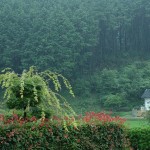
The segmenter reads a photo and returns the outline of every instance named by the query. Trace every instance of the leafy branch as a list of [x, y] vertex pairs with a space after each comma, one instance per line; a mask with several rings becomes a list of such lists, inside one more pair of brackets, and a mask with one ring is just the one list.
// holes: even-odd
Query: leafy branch
[[[68, 103], [65, 98], [58, 93], [61, 89], [61, 81], [63, 82], [65, 86], [68, 90], [70, 94], [74, 97], [74, 92], [73, 94], [72, 88], [69, 82], [65, 77], [60, 74], [47, 70], [43, 72], [38, 73], [38, 72], [35, 66], [30, 67], [28, 71], [24, 70], [20, 75], [16, 73], [10, 69], [4, 69], [0, 75], [0, 83], [3, 89], [4, 87], [5, 89], [4, 97], [6, 101], [6, 103], [8, 108], [13, 109], [23, 109], [24, 111], [24, 119], [26, 116], [27, 109], [29, 110], [30, 107], [39, 107], [43, 110], [47, 109], [48, 110], [53, 114], [55, 114], [59, 116], [63, 115], [64, 113], [67, 115], [71, 114], [74, 115], [75, 113]], [[55, 90], [52, 90], [49, 85], [53, 83]]]

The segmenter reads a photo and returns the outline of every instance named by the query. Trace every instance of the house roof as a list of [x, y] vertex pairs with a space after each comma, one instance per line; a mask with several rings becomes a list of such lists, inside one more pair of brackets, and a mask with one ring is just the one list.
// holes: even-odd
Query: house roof
[[141, 97], [142, 98], [150, 98], [150, 89], [146, 89]]

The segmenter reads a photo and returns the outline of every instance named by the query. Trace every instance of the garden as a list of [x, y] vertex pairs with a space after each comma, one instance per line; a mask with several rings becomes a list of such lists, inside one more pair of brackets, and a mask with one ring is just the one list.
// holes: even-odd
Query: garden
[[[72, 88], [69, 82], [65, 77], [60, 74], [48, 70], [39, 73], [35, 67], [30, 67], [29, 71], [25, 70], [20, 74], [16, 74], [13, 70], [9, 69], [3, 70], [0, 76], [0, 82], [5, 91], [4, 94], [5, 99], [4, 104], [12, 112], [8, 114], [0, 114], [0, 150], [35, 150], [39, 149], [44, 150], [110, 150], [149, 150], [150, 146], [150, 127], [148, 126], [144, 128], [128, 128], [126, 123], [126, 119], [118, 116], [112, 116], [111, 112], [107, 113], [101, 112], [87, 112], [83, 115], [77, 115], [71, 107], [64, 97], [62, 97], [59, 93], [62, 87], [66, 87], [71, 95], [74, 97], [74, 92], [73, 94]], [[53, 85], [51, 89], [49, 85]]]

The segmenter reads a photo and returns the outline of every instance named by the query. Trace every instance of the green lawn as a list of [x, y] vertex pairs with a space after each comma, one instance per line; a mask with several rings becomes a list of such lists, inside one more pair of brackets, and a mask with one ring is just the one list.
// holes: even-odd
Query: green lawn
[[114, 116], [119, 116], [124, 118], [128, 118], [132, 117], [131, 113], [132, 115], [131, 111], [127, 111], [129, 112], [114, 112]]
[[150, 126], [150, 125], [146, 119], [127, 119], [126, 123], [125, 124], [126, 127], [131, 128], [139, 128], [137, 127], [144, 128]]
[[127, 121], [125, 122], [125, 126], [129, 128], [138, 128], [138, 127], [142, 128], [150, 126], [150, 125], [146, 119], [140, 118], [133, 118], [131, 114], [131, 110], [130, 112], [116, 112], [112, 115], [115, 116], [119, 116], [125, 118], [127, 118]]

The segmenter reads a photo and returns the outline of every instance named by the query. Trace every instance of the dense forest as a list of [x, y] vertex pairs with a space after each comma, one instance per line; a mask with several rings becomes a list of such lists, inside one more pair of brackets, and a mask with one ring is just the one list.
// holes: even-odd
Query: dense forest
[[128, 107], [129, 101], [134, 106], [144, 104], [140, 99], [141, 94], [146, 88], [150, 88], [150, 4], [150, 0], [0, 0], [0, 70], [9, 67], [15, 70], [16, 72], [21, 73], [23, 69], [27, 69], [32, 65], [37, 66], [39, 70], [51, 69], [53, 71], [61, 73], [69, 79], [77, 97], [88, 97], [92, 95], [97, 95], [99, 102], [105, 107], [111, 108], [118, 110], [122, 107], [124, 108]]

